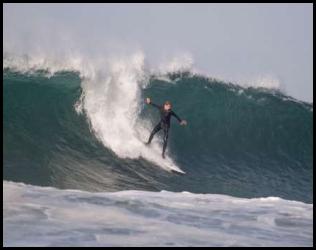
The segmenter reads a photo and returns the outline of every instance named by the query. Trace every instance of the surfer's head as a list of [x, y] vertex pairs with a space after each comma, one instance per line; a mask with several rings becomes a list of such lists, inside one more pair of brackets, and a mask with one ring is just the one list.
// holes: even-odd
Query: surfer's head
[[165, 110], [169, 110], [173, 107], [172, 106], [170, 101], [166, 101], [164, 104], [164, 108]]

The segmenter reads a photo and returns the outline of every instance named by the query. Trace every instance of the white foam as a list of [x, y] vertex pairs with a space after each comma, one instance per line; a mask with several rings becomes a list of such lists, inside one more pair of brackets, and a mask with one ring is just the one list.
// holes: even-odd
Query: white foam
[[281, 83], [280, 79], [275, 75], [270, 73], [266, 73], [247, 75], [242, 75], [244, 76], [238, 75], [230, 76], [221, 74], [217, 74], [215, 73], [211, 75], [208, 73], [204, 71], [195, 71], [203, 75], [209, 76], [209, 78], [218, 79], [216, 80], [224, 81], [223, 83], [227, 82], [240, 86], [244, 88], [262, 88], [274, 90], [280, 90], [285, 91], [285, 87]]
[[272, 74], [264, 74], [266, 75], [251, 76], [253, 77], [246, 78], [243, 80], [238, 81], [238, 84], [245, 87], [268, 88], [266, 89], [280, 89], [281, 85], [280, 80], [275, 76], [270, 75]]
[[147, 122], [139, 118], [139, 114], [144, 104], [141, 95], [141, 89], [145, 87], [148, 82], [144, 73], [144, 54], [140, 52], [127, 57], [118, 59], [116, 58], [111, 59], [106, 65], [108, 72], [99, 74], [93, 78], [84, 79], [82, 102], [93, 131], [103, 144], [115, 152], [119, 157], [135, 159], [141, 157], [153, 162], [168, 170], [174, 169], [180, 171], [180, 170], [174, 163], [171, 158], [167, 156], [166, 162], [161, 157], [161, 146], [156, 141], [150, 148], [143, 144], [148, 138], [151, 128]]
[[60, 190], [53, 188], [45, 188], [4, 181], [3, 186], [3, 246], [152, 246], [271, 246], [313, 246], [313, 205], [300, 202], [289, 201], [274, 197], [251, 199], [237, 198], [226, 195], [164, 192], [128, 191], [109, 193], [94, 193], [70, 190]]
[[193, 67], [194, 63], [193, 57], [190, 53], [186, 52], [182, 52], [182, 53], [169, 58], [164, 61], [158, 65], [158, 67], [154, 69], [154, 73], [160, 72], [159, 73], [159, 74], [164, 75], [167, 73], [177, 72], [194, 71]]

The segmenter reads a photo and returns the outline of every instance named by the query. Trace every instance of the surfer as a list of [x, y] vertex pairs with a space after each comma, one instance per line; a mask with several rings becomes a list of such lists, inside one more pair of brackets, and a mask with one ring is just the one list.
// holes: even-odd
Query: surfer
[[186, 120], [183, 120], [178, 117], [172, 110], [172, 106], [170, 102], [166, 101], [163, 106], [152, 103], [151, 99], [150, 98], [146, 98], [146, 103], [151, 105], [159, 109], [161, 118], [159, 122], [154, 128], [151, 133], [148, 142], [145, 144], [150, 144], [155, 134], [162, 129], [164, 133], [163, 140], [163, 148], [162, 157], [165, 158], [165, 151], [167, 146], [168, 134], [170, 126], [170, 122], [171, 116], [173, 116], [179, 121], [180, 125], [187, 125], [187, 124]]

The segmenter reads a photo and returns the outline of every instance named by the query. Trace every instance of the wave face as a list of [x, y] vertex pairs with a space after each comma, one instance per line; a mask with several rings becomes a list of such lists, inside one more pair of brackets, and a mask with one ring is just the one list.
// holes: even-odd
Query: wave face
[[[187, 72], [145, 76], [140, 58], [135, 57], [133, 63], [126, 64], [118, 63], [111, 67], [108, 74], [93, 74], [88, 76], [73, 69], [59, 70], [52, 75], [43, 70], [19, 72], [9, 68], [4, 69], [3, 83], [4, 89], [4, 150], [4, 179], [42, 186], [51, 186], [64, 189], [77, 189], [89, 191], [115, 191], [137, 189], [152, 191], [156, 190], [185, 191], [196, 193], [216, 193], [248, 198], [252, 197], [275, 196], [312, 203], [313, 131], [313, 108], [311, 104], [300, 102], [277, 91], [258, 88], [245, 88]], [[142, 99], [149, 95], [157, 104], [167, 100], [173, 101], [173, 108], [180, 117], [188, 121], [188, 126], [184, 127], [179, 126], [176, 121], [172, 121], [166, 161], [161, 160], [161, 135], [155, 137], [151, 147], [143, 146], [159, 117], [156, 110], [143, 104]], [[187, 173], [181, 176], [170, 172], [170, 166], [183, 170]]]
[[5, 247], [20, 246], [82, 246], [170, 246], [198, 246], [202, 247], [219, 246], [243, 246], [247, 247], [256, 246], [296, 247], [301, 246], [309, 247], [313, 245], [313, 205], [300, 202], [284, 200], [276, 197], [249, 199], [232, 197], [227, 195], [180, 193], [168, 192], [124, 191], [112, 193], [93, 193], [70, 190], [60, 190], [53, 188], [45, 188], [4, 181], [3, 186], [4, 193], [3, 206], [3, 243]]

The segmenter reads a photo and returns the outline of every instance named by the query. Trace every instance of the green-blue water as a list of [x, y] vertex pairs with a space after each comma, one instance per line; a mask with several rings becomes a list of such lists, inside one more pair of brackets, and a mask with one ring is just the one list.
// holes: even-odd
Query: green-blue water
[[[238, 86], [186, 73], [168, 75], [174, 83], [152, 76], [149, 84], [142, 92], [142, 98], [149, 96], [159, 104], [167, 99], [172, 101], [175, 112], [189, 122], [185, 130], [173, 121], [170, 133], [168, 149], [173, 159], [187, 174], [179, 176], [165, 171], [144, 159], [121, 159], [99, 141], [91, 131], [85, 114], [78, 114], [74, 107], [82, 92], [81, 80], [78, 74], [73, 72], [61, 72], [47, 78], [44, 73], [28, 74], [17, 73], [6, 69], [4, 73], [3, 80], [4, 97], [3, 130], [4, 179], [44, 186], [54, 186], [60, 188], [70, 188], [93, 191], [113, 191], [130, 189], [153, 190], [188, 191], [198, 193], [214, 193], [245, 197], [277, 196], [287, 199], [313, 203], [312, 183], [313, 169], [313, 105], [297, 101], [277, 91], [254, 88], [242, 88]], [[139, 117], [150, 120], [154, 124], [158, 119], [157, 111], [151, 107], [143, 106]]]

